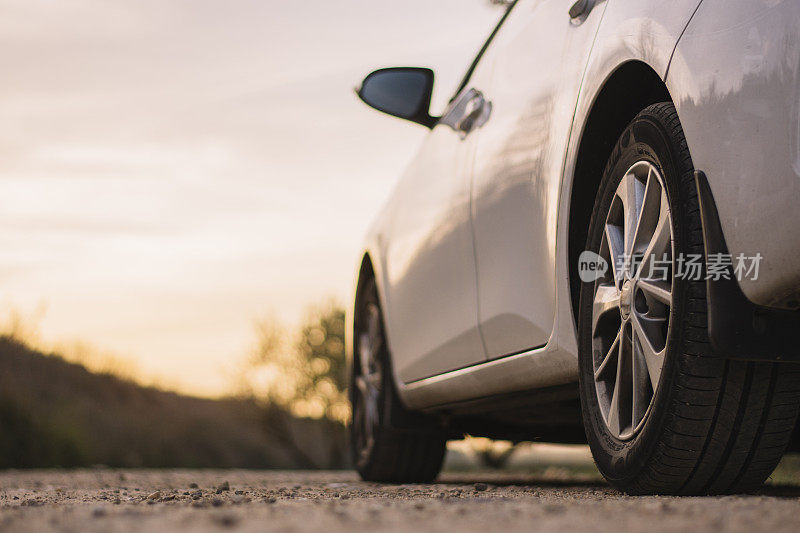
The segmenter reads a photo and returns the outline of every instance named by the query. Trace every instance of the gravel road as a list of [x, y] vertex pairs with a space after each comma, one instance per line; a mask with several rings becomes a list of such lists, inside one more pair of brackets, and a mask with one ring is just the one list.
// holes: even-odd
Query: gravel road
[[0, 531], [213, 531], [222, 530], [300, 532], [377, 531], [506, 532], [519, 531], [739, 531], [800, 532], [800, 488], [769, 486], [758, 495], [705, 498], [633, 497], [623, 496], [598, 480], [546, 475], [495, 473], [448, 473], [437, 484], [391, 486], [361, 482], [350, 472], [315, 472], [148, 470], [97, 469], [73, 471], [8, 471], [0, 473]]

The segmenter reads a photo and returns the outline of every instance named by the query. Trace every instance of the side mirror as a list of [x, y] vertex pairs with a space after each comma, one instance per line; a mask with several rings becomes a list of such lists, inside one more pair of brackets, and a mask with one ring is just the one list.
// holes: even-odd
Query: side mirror
[[434, 74], [432, 70], [426, 68], [404, 67], [378, 69], [366, 77], [357, 91], [358, 97], [368, 105], [382, 112], [432, 128], [438, 119], [430, 116], [429, 110], [434, 80]]

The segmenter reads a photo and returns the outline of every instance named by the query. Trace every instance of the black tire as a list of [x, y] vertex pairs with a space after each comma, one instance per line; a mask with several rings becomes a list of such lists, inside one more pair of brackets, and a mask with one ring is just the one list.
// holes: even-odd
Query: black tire
[[[587, 438], [599, 470], [612, 485], [628, 494], [719, 494], [751, 491], [760, 487], [781, 459], [795, 426], [800, 400], [800, 365], [729, 360], [712, 353], [707, 336], [705, 280], [675, 279], [672, 291], [671, 320], [662, 370], [649, 410], [638, 432], [626, 441], [615, 437], [604, 423], [595, 386], [592, 347], [592, 307], [594, 283], [582, 283], [579, 313], [579, 354], [581, 403]], [[691, 157], [675, 108], [670, 102], [651, 105], [638, 115], [620, 137], [607, 164], [593, 210], [586, 249], [597, 252], [616, 187], [632, 161], [644, 158], [656, 166], [663, 176], [672, 217], [674, 254], [704, 254], [704, 243]]]
[[435, 479], [442, 467], [446, 446], [445, 434], [436, 419], [407, 409], [403, 406], [397, 394], [392, 375], [391, 362], [386, 343], [382, 341], [378, 356], [381, 370], [377, 404], [378, 421], [370, 444], [366, 442], [364, 420], [357, 418], [364, 415], [363, 405], [364, 397], [358, 394], [356, 381], [361, 373], [360, 354], [358, 348], [358, 339], [365, 326], [366, 309], [371, 306], [379, 312], [379, 325], [381, 334], [385, 340], [385, 331], [376, 288], [374, 280], [370, 280], [363, 287], [357, 304], [354, 323], [355, 335], [354, 360], [351, 368], [350, 397], [353, 416], [350, 444], [353, 462], [362, 479], [368, 481], [392, 483], [427, 483]]

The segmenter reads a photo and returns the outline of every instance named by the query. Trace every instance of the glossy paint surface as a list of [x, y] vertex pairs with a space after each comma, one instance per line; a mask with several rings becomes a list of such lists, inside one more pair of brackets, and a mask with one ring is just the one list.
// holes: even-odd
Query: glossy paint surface
[[569, 17], [561, 0], [522, 1], [518, 5], [482, 60], [482, 68], [476, 70], [472, 83], [483, 87], [494, 108], [491, 119], [479, 133], [472, 179], [472, 211], [478, 279], [479, 320], [488, 358], [494, 358], [545, 345], [551, 335], [555, 313], [555, 261], [559, 187], [574, 109], [585, 64], [606, 3], [595, 6], [584, 18], [574, 20]]
[[[767, 293], [776, 295], [776, 287], [800, 286], [788, 258], [800, 248], [800, 226], [795, 219], [800, 163], [800, 123], [797, 72], [800, 67], [800, 4], [792, 1], [652, 0], [610, 0], [593, 2], [587, 17], [571, 22], [568, 13], [571, 3], [554, 0], [519, 0], [465, 88], [475, 88], [491, 103], [491, 113], [483, 126], [465, 136], [438, 125], [405, 175], [367, 241], [365, 251], [375, 265], [398, 388], [407, 406], [427, 410], [450, 402], [577, 381], [576, 327], [570, 298], [568, 252], [570, 199], [577, 154], [594, 101], [614, 72], [630, 61], [645, 63], [667, 83], [681, 117], [696, 167], [708, 173], [731, 251], [750, 251], [749, 245], [757, 242], [774, 262], [767, 274]], [[760, 282], [744, 289], [748, 296], [759, 295]]]
[[704, 0], [677, 47], [667, 78], [667, 85], [676, 103], [695, 166], [706, 173], [719, 211], [725, 238], [731, 255], [763, 255], [757, 280], [747, 277], [739, 283], [748, 299], [762, 305], [795, 308], [800, 306], [800, 269], [797, 262], [800, 245], [800, 54], [800, 2], [793, 0]]
[[434, 129], [393, 193], [393, 206], [386, 229], [385, 268], [386, 312], [395, 372], [404, 381], [409, 381], [485, 360], [485, 356], [476, 321], [477, 309], [477, 290], [475, 284], [475, 263], [469, 211], [469, 155], [472, 143], [464, 142], [450, 127], [438, 125]]

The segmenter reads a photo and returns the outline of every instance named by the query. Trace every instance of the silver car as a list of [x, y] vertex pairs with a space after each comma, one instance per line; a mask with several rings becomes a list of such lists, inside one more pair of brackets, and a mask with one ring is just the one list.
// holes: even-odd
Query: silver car
[[466, 434], [519, 441], [588, 442], [600, 472], [616, 487], [628, 493], [713, 494], [753, 490], [765, 482], [790, 444], [800, 402], [800, 48], [800, 2], [789, 0], [516, 0], [475, 59], [441, 117], [428, 113], [435, 73], [427, 69], [406, 67], [377, 70], [366, 77], [357, 94], [371, 107], [430, 129], [429, 135], [370, 230], [358, 265], [348, 320], [354, 462], [363, 479], [390, 482], [429, 482], [441, 469], [446, 441]]

